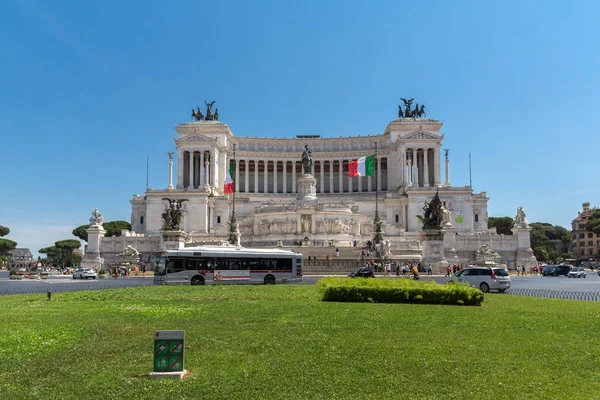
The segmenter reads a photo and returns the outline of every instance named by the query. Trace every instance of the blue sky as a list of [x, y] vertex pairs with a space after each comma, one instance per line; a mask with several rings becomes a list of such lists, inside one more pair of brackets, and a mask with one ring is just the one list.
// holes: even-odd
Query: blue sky
[[164, 188], [168, 182], [168, 151], [174, 151], [175, 125], [189, 121], [191, 108], [216, 99], [220, 118], [239, 136], [283, 137], [315, 133], [327, 137], [382, 133], [388, 122], [396, 118], [400, 97], [412, 97], [427, 108], [427, 116], [443, 121], [444, 147], [450, 149], [450, 180], [453, 185], [469, 185], [469, 152], [472, 156], [473, 188], [489, 194], [489, 216], [514, 216], [517, 206], [524, 206], [529, 222], [546, 222], [567, 227], [586, 201], [599, 206], [600, 190], [597, 158], [599, 133], [594, 121], [600, 104], [599, 2], [589, 1], [566, 2], [396, 1], [211, 1], [109, 1], [95, 2], [5, 0], [0, 3], [0, 140], [4, 173], [0, 182], [0, 224], [12, 229], [8, 238], [33, 251], [71, 237], [71, 229], [87, 222], [92, 208], [99, 208], [106, 220], [129, 220], [131, 195], [144, 193], [146, 182], [146, 160], [149, 156], [149, 187]]

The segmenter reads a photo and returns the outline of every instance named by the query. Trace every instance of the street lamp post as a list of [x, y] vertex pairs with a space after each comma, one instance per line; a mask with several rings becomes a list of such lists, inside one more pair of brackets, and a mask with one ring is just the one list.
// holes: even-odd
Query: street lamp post
[[375, 146], [375, 179], [376, 199], [375, 204], [376, 206], [374, 219], [373, 223], [375, 227], [375, 232], [373, 240], [378, 257], [379, 261], [381, 261], [383, 236], [382, 227], [383, 222], [380, 219], [378, 209], [378, 176], [379, 172], [377, 166], [378, 149], [377, 142], [374, 142]]
[[[235, 197], [236, 193], [235, 186], [235, 180], [238, 178], [234, 176], [232, 178], [234, 181], [232, 192], [233, 196], [232, 201], [232, 211], [230, 220], [229, 225], [229, 240], [228, 238], [229, 243], [233, 245], [240, 246], [240, 237], [239, 226], [237, 222], [235, 208]], [[235, 166], [235, 153], [236, 145], [237, 144], [233, 143], [233, 162]]]

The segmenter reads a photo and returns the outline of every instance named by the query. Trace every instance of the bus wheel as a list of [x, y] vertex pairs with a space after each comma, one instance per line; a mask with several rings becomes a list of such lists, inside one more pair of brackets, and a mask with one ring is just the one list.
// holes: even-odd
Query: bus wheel
[[191, 281], [191, 285], [195, 286], [200, 285], [204, 285], [205, 283], [205, 281], [203, 277], [199, 276], [194, 276]]
[[264, 284], [274, 284], [276, 283], [276, 279], [275, 278], [273, 275], [266, 275], [264, 279]]

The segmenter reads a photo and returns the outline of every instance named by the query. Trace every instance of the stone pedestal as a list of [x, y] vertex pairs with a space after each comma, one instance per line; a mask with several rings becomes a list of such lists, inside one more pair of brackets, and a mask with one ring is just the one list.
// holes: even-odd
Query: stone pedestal
[[172, 230], [174, 231], [166, 230], [162, 230], [161, 233], [161, 250], [167, 250], [185, 248], [185, 240], [187, 237], [187, 233], [183, 231], [179, 230]]
[[530, 233], [531, 229], [526, 221], [521, 224], [515, 224], [512, 229], [513, 234], [517, 239], [517, 247], [516, 251], [517, 255], [515, 261], [516, 265], [524, 265], [528, 267], [533, 266], [537, 266], [537, 260], [534, 255], [533, 251], [530, 246]]
[[299, 201], [317, 201], [316, 190], [316, 179], [312, 175], [308, 174], [304, 174], [302, 177], [297, 180], [298, 192], [296, 199]]
[[444, 249], [444, 232], [440, 229], [429, 229], [423, 231], [424, 237], [422, 244], [423, 252], [421, 263], [422, 268], [427, 269], [429, 265], [432, 265], [434, 274], [442, 273], [449, 264], [445, 258]]
[[106, 232], [103, 228], [101, 224], [94, 224], [89, 227], [86, 231], [88, 235], [88, 243], [86, 251], [84, 255], [81, 263], [81, 267], [85, 268], [89, 268], [97, 270], [101, 270], [104, 262], [104, 260], [101, 256], [100, 251], [101, 242]]

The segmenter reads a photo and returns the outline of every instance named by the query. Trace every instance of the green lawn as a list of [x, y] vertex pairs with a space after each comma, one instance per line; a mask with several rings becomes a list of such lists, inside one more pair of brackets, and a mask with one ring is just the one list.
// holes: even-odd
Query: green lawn
[[[147, 287], [131, 289], [54, 294], [50, 302], [45, 295], [0, 296], [0, 399], [40, 398], [47, 399], [372, 399], [498, 399], [502, 398], [519, 399], [600, 399], [600, 347], [598, 343], [600, 323], [600, 303], [487, 294], [481, 307], [322, 302], [315, 286], [216, 286], [196, 287]], [[192, 373], [183, 381], [154, 380], [147, 377], [152, 367], [153, 330], [184, 329], [186, 334], [186, 369]]]

